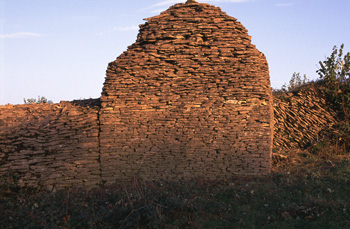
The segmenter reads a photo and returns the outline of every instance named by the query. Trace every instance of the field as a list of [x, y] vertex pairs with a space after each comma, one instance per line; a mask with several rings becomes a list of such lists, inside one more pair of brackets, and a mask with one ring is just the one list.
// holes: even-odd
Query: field
[[350, 159], [348, 154], [336, 155], [333, 149], [323, 149], [321, 153], [311, 153], [307, 150], [294, 150], [283, 155], [274, 153], [273, 162], [273, 170], [271, 176], [257, 179], [239, 178], [219, 182], [191, 181], [187, 182], [149, 183], [136, 180], [132, 182], [120, 184], [110, 187], [103, 187], [88, 191], [81, 190], [47, 191], [40, 188], [32, 189], [19, 188], [14, 184], [7, 184], [1, 187], [0, 194], [0, 228], [156, 228], [350, 228]]

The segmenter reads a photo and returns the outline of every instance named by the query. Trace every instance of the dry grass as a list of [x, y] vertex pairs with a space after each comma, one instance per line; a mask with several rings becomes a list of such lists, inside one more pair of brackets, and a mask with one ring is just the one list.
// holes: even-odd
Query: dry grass
[[275, 153], [272, 176], [262, 179], [234, 179], [215, 182], [198, 181], [186, 182], [167, 182], [163, 183], [155, 182], [148, 183], [137, 180], [127, 183], [88, 191], [80, 190], [68, 190], [52, 193], [36, 189], [21, 189], [12, 184], [7, 184], [0, 189], [0, 206], [2, 210], [0, 217], [0, 226], [6, 228], [166, 228], [299, 228], [350, 228], [350, 166], [349, 153], [342, 151], [340, 147], [334, 146], [329, 149], [325, 147], [315, 153], [315, 149], [302, 150], [298, 149]]

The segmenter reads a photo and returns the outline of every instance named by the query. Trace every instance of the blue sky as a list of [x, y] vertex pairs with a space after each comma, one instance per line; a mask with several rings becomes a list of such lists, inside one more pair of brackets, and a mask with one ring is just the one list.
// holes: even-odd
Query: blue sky
[[[154, 16], [176, 3], [184, 2], [184, 0], [33, 0], [0, 0], [0, 104], [18, 104], [23, 103], [23, 98], [37, 98], [38, 94], [56, 102], [84, 98], [98, 98], [101, 92], [108, 62], [113, 61], [135, 41], [138, 31], [138, 25], [144, 23], [143, 18]], [[212, 4], [218, 6], [229, 15], [238, 19], [248, 30], [256, 47], [265, 54], [269, 63], [272, 88], [279, 88], [288, 81], [294, 72], [305, 74], [311, 79], [319, 78], [316, 73], [318, 62], [330, 54], [334, 45], [340, 46], [344, 42], [346, 52], [350, 51], [350, 0], [199, 0], [199, 2]]]

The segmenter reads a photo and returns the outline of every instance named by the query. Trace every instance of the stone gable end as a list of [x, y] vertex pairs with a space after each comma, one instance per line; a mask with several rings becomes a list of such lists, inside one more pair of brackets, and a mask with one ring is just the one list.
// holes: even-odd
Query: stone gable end
[[95, 101], [79, 101], [47, 105], [32, 105], [0, 106], [0, 173], [2, 181], [14, 178], [12, 174], [17, 174], [19, 181], [25, 185], [34, 185], [41, 184], [58, 187], [77, 186], [91, 186], [103, 183], [111, 184], [115, 182], [137, 178], [147, 180], [183, 180], [199, 178], [208, 180], [225, 179], [237, 176], [264, 176], [270, 173], [273, 130], [273, 122], [272, 97], [268, 66], [265, 56], [251, 44], [251, 38], [240, 22], [224, 13], [217, 7], [190, 0], [185, 3], [177, 4], [157, 16], [145, 19], [147, 22], [141, 26], [136, 42], [114, 61], [109, 63], [101, 98]]
[[109, 64], [101, 99], [102, 107], [100, 112], [101, 122], [101, 157], [103, 178], [107, 180], [132, 176], [140, 176], [146, 179], [182, 179], [198, 177], [209, 179], [228, 178], [237, 175], [267, 175], [270, 171], [270, 159], [272, 143], [272, 99], [267, 62], [265, 56], [255, 48], [247, 31], [235, 18], [229, 16], [216, 7], [191, 1], [185, 4], [176, 4], [158, 16], [145, 19], [147, 22], [141, 26], [136, 42], [114, 61]]

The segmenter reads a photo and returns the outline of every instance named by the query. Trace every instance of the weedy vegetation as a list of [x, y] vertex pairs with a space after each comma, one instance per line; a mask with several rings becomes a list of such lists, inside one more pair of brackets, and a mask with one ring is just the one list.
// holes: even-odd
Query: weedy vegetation
[[349, 154], [333, 155], [325, 148], [321, 157], [306, 150], [295, 150], [287, 153], [285, 158], [274, 158], [272, 176], [263, 178], [239, 178], [217, 182], [208, 182], [199, 180], [183, 182], [144, 182], [136, 180], [132, 182], [88, 190], [62, 190], [54, 192], [44, 191], [41, 187], [35, 188], [20, 188], [14, 184], [7, 184], [2, 186], [0, 192], [0, 204], [1, 208], [0, 221], [1, 227], [10, 228], [182, 228], [350, 228], [350, 165]]
[[42, 96], [38, 96], [38, 99], [32, 98], [28, 99], [24, 98], [23, 101], [24, 99], [24, 104], [40, 104], [44, 103], [51, 104], [54, 102], [52, 100], [48, 100], [46, 97]]

